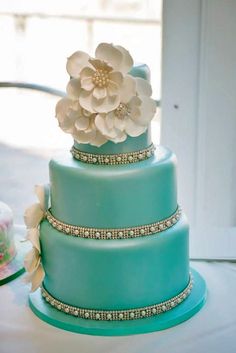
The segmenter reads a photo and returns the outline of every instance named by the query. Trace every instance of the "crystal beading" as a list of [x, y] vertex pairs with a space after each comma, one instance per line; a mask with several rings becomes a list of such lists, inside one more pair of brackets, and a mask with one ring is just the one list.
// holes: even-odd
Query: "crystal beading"
[[169, 217], [163, 220], [150, 224], [140, 226], [125, 228], [95, 228], [78, 226], [67, 224], [56, 219], [52, 214], [50, 208], [46, 213], [46, 218], [52, 227], [63, 233], [67, 235], [75, 236], [85, 238], [90, 238], [98, 240], [124, 239], [130, 238], [134, 238], [142, 236], [148, 236], [157, 233], [159, 233], [173, 226], [179, 219], [181, 215], [181, 208], [177, 207], [176, 212]]
[[95, 320], [110, 321], [118, 321], [140, 319], [158, 315], [168, 311], [172, 309], [180, 304], [190, 295], [193, 285], [193, 280], [191, 274], [190, 275], [189, 283], [186, 288], [176, 296], [169, 299], [160, 303], [152, 305], [139, 308], [120, 310], [96, 310], [84, 308], [77, 307], [66, 304], [56, 299], [50, 294], [47, 291], [43, 286], [41, 289], [41, 293], [46, 302], [58, 310], [67, 314], [80, 318]]
[[115, 154], [94, 154], [81, 151], [74, 146], [72, 146], [71, 151], [72, 154], [74, 158], [82, 162], [90, 164], [105, 165], [113, 165], [128, 164], [142, 161], [147, 159], [153, 156], [154, 155], [155, 147], [152, 143], [150, 146], [145, 149], [137, 151], [125, 153]]

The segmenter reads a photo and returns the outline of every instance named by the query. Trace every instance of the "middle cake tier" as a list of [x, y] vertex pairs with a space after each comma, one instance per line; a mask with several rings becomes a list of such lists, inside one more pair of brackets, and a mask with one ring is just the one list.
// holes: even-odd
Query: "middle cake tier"
[[145, 161], [123, 165], [93, 165], [77, 161], [68, 153], [60, 157], [51, 160], [50, 165], [51, 201], [51, 211], [53, 216], [57, 219], [67, 224], [98, 228], [116, 228], [133, 227], [153, 223], [167, 218], [174, 214], [177, 208], [176, 162], [175, 156], [171, 151], [158, 145], [155, 155]]

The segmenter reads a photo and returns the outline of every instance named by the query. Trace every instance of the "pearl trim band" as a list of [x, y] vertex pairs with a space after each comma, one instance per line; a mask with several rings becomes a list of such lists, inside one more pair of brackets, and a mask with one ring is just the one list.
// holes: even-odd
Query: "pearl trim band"
[[53, 296], [48, 293], [44, 287], [41, 288], [41, 293], [45, 300], [52, 306], [58, 310], [70, 315], [81, 318], [94, 320], [111, 321], [118, 321], [140, 319], [158, 315], [165, 312], [170, 310], [177, 306], [181, 303], [188, 297], [191, 292], [193, 285], [193, 279], [190, 273], [190, 279], [188, 284], [186, 288], [180, 293], [178, 295], [160, 303], [149, 306], [138, 308], [122, 310], [98, 310], [88, 309], [77, 307], [71, 306], [55, 299]]
[[90, 238], [99, 240], [101, 239], [105, 240], [116, 239], [121, 239], [134, 238], [142, 236], [146, 236], [161, 232], [173, 226], [179, 219], [181, 215], [181, 209], [182, 208], [178, 207], [174, 214], [167, 218], [158, 222], [153, 223], [142, 226], [131, 227], [127, 228], [91, 228], [79, 226], [72, 225], [64, 223], [58, 220], [54, 217], [49, 209], [46, 213], [46, 218], [52, 226], [54, 228], [65, 234], [85, 238]]
[[141, 150], [133, 152], [124, 153], [116, 154], [94, 154], [85, 152], [78, 150], [74, 145], [71, 149], [71, 152], [74, 158], [82, 162], [83, 162], [91, 164], [104, 165], [113, 165], [128, 164], [138, 162], [145, 160], [149, 158], [154, 154], [155, 148], [153, 144], [151, 144], [148, 148]]

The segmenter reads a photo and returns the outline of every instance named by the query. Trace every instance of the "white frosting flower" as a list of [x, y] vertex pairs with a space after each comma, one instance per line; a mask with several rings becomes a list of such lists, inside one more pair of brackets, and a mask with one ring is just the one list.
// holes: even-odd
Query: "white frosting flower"
[[56, 115], [59, 125], [64, 132], [71, 134], [78, 143], [90, 144], [99, 147], [109, 140], [116, 143], [123, 142], [129, 136], [135, 137], [140, 135], [145, 132], [149, 124], [155, 113], [156, 107], [155, 102], [150, 97], [152, 92], [150, 84], [146, 80], [139, 78], [135, 78], [128, 74], [133, 64], [133, 61], [128, 51], [120, 46], [115, 46], [111, 44], [101, 43], [97, 48], [93, 59], [87, 54], [81, 51], [77, 51], [68, 58], [67, 65], [67, 70], [71, 78], [67, 86], [67, 96], [59, 101], [56, 107]]
[[24, 217], [25, 223], [28, 230], [26, 240], [29, 240], [33, 246], [31, 250], [27, 253], [24, 260], [24, 264], [25, 268], [28, 273], [25, 278], [26, 282], [31, 282], [31, 292], [35, 291], [39, 287], [43, 280], [45, 275], [41, 262], [41, 253], [39, 237], [40, 233], [39, 228], [40, 223], [44, 217], [46, 211], [48, 207], [49, 199], [49, 190], [47, 190], [45, 186], [37, 185], [35, 188], [35, 192], [40, 202], [33, 205], [26, 209]]
[[27, 208], [24, 215], [24, 220], [26, 225], [28, 229], [35, 228], [37, 228], [44, 216], [45, 212], [45, 198], [44, 187], [40, 185], [36, 185], [35, 188], [35, 192], [39, 200], [39, 203], [34, 204]]
[[96, 128], [94, 122], [96, 114], [90, 112], [81, 107], [78, 100], [74, 100], [67, 98], [63, 98], [57, 103], [56, 110], [56, 116], [58, 120], [59, 125], [64, 132], [70, 133], [77, 142], [86, 144], [88, 143], [95, 146], [100, 146], [106, 142], [107, 142], [107, 138], [100, 133]]
[[117, 108], [120, 102], [120, 96], [123, 89], [127, 85], [126, 90], [130, 90], [134, 85], [131, 81], [133, 80], [131, 76], [128, 80], [125, 80], [126, 75], [133, 65], [133, 61], [128, 51], [121, 47], [105, 43], [101, 43], [97, 48], [95, 54], [95, 58], [91, 58], [85, 53], [80, 51], [76, 52], [68, 58], [67, 66], [67, 70], [69, 74], [74, 80], [68, 84], [68, 88], [73, 95], [78, 97], [81, 106], [85, 109], [91, 112], [106, 113]]
[[27, 272], [27, 274], [25, 277], [25, 281], [31, 283], [31, 292], [34, 292], [41, 284], [44, 278], [45, 274], [41, 262], [41, 255], [39, 241], [39, 230], [37, 229], [31, 229], [28, 233], [27, 240], [31, 241], [33, 245], [35, 244], [31, 250], [26, 254], [24, 261], [24, 266]]
[[96, 126], [100, 132], [110, 140], [116, 143], [124, 141], [127, 137], [127, 135], [134, 137], [138, 136], [145, 132], [149, 124], [155, 113], [156, 109], [156, 104], [154, 100], [150, 98], [151, 93], [152, 93], [150, 84], [146, 81], [140, 78], [137, 78], [136, 83], [137, 95], [133, 96], [127, 94], [122, 95], [122, 100], [118, 107], [114, 110], [106, 114], [98, 114], [95, 119]]

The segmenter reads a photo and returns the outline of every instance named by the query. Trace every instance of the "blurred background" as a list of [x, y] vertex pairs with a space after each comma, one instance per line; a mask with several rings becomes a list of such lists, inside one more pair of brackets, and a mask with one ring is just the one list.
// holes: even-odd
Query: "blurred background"
[[[77, 50], [82, 50], [92, 55], [98, 43], [103, 42], [110, 42], [127, 47], [135, 61], [147, 63], [151, 70], [151, 81], [153, 89], [153, 98], [160, 100], [161, 34], [161, 12], [162, 4], [160, 0], [94, 0], [88, 1], [62, 0], [57, 2], [50, 0], [44, 2], [25, 0], [0, 0], [0, 41], [1, 45], [0, 70], [0, 82], [23, 82], [36, 84], [64, 91], [68, 80], [68, 76], [65, 67], [67, 57]], [[72, 139], [58, 128], [54, 113], [55, 105], [59, 98], [53, 95], [33, 90], [1, 87], [0, 92], [1, 111], [0, 140], [0, 200], [7, 203], [13, 209], [16, 223], [22, 223], [24, 209], [35, 199], [32, 191], [34, 184], [48, 182], [48, 162], [51, 157], [62, 150], [68, 150], [72, 144]], [[153, 141], [157, 143], [160, 137], [159, 128], [158, 111], [153, 130]]]

